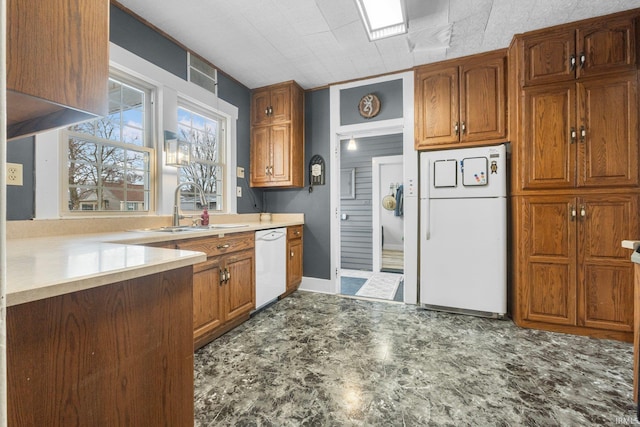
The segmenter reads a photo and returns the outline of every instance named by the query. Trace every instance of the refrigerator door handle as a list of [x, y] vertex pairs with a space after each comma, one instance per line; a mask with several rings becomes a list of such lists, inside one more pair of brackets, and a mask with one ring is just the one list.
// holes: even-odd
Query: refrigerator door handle
[[430, 240], [430, 190], [432, 182], [434, 177], [430, 175], [430, 166], [431, 162], [429, 159], [426, 163], [426, 175], [428, 178], [425, 187], [424, 203], [423, 205], [426, 212], [422, 213], [424, 220], [426, 236], [426, 240]]

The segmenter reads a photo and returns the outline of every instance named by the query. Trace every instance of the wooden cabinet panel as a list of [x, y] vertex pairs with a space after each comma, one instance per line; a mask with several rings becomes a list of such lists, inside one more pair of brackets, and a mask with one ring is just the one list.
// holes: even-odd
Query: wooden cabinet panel
[[575, 65], [572, 66], [572, 60], [576, 62], [575, 53], [575, 30], [571, 28], [565, 28], [525, 37], [523, 43], [524, 59], [523, 70], [525, 86], [570, 80], [575, 79]]
[[225, 257], [224, 262], [224, 266], [227, 272], [227, 280], [223, 287], [223, 311], [226, 321], [230, 321], [240, 316], [245, 315], [255, 308], [255, 268], [254, 253], [252, 249], [249, 251], [244, 251]]
[[638, 195], [602, 195], [566, 196], [526, 196], [518, 206], [520, 227], [518, 232], [519, 268], [516, 293], [518, 312], [516, 321], [531, 321], [539, 324], [562, 325], [573, 328], [571, 332], [579, 332], [581, 328], [592, 335], [598, 331], [629, 333], [633, 331], [633, 267], [628, 258], [628, 252], [619, 245], [628, 235], [637, 235], [640, 231], [637, 223]]
[[578, 65], [576, 69], [577, 77], [585, 77], [600, 74], [635, 69], [636, 63], [635, 18], [628, 17], [613, 19], [603, 19], [587, 25], [579, 26], [577, 30], [577, 48]]
[[416, 110], [417, 141], [422, 145], [433, 145], [453, 143], [459, 142], [459, 111], [458, 66], [433, 70], [429, 67], [416, 71], [416, 92], [418, 99]]
[[7, 109], [8, 137], [11, 138], [65, 125], [107, 113], [107, 87], [109, 68], [109, 2], [104, 0], [88, 0], [81, 2], [73, 2], [66, 0], [50, 0], [43, 2], [28, 0], [7, 0]]
[[575, 123], [575, 89], [573, 84], [531, 88], [524, 91], [523, 110], [524, 122], [522, 128], [523, 143], [522, 148], [522, 155], [523, 161], [520, 169], [523, 174], [522, 183], [523, 189], [558, 188], [565, 188], [572, 187], [575, 182], [575, 137], [572, 137], [572, 131], [577, 138]]
[[436, 148], [450, 144], [504, 141], [506, 137], [506, 64], [505, 51], [501, 50], [439, 64], [432, 64], [415, 68], [415, 149]]
[[255, 187], [280, 187], [287, 188], [304, 186], [304, 112], [304, 95], [302, 89], [293, 81], [254, 90], [252, 97], [251, 156], [250, 175], [250, 186]]
[[302, 280], [303, 274], [303, 225], [298, 225], [296, 226], [291, 226], [287, 228], [287, 269], [286, 290], [285, 294], [281, 295], [281, 298], [297, 290]]
[[272, 161], [269, 175], [272, 182], [287, 183], [291, 183], [291, 171], [292, 167], [291, 162], [291, 128], [289, 124], [283, 125], [275, 125], [271, 127], [270, 137], [271, 145], [271, 155]]
[[460, 134], [460, 141], [465, 142], [489, 140], [494, 140], [506, 137], [506, 82], [505, 59], [502, 55], [493, 59], [484, 60], [480, 63], [473, 63], [460, 66], [460, 109], [461, 113]]
[[244, 232], [225, 235], [182, 240], [176, 242], [174, 246], [178, 249], [197, 251], [206, 253], [208, 257], [222, 255], [254, 247], [254, 234], [251, 232]]
[[605, 196], [586, 196], [579, 199], [578, 211], [580, 220], [578, 222], [580, 240], [579, 251], [579, 261], [582, 266], [579, 276], [579, 288], [583, 291], [580, 300], [579, 312], [584, 326], [613, 330], [632, 331], [633, 325], [633, 267], [628, 258], [628, 251], [621, 247], [620, 242], [630, 235], [637, 235], [637, 196], [607, 195]]
[[578, 138], [580, 142], [577, 153], [577, 163], [579, 168], [577, 185], [594, 187], [601, 186], [638, 186], [638, 133], [637, 78], [636, 73], [623, 75], [582, 81], [578, 83], [579, 111]]
[[220, 308], [220, 258], [215, 258], [194, 266], [193, 283], [193, 319], [194, 339], [196, 340], [220, 326], [223, 320]]
[[576, 235], [575, 226], [571, 226], [573, 217], [572, 213], [576, 203], [574, 198], [560, 197], [528, 197], [523, 202], [522, 226], [525, 232], [521, 234], [520, 246], [526, 267], [525, 274], [521, 278], [524, 307], [523, 317], [528, 320], [573, 325], [576, 321]]

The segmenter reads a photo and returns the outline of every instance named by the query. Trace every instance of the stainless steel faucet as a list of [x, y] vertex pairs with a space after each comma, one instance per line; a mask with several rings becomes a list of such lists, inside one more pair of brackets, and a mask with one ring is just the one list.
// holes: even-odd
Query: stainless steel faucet
[[199, 191], [200, 195], [200, 199], [202, 206], [208, 205], [207, 204], [204, 191], [202, 187], [198, 184], [194, 182], [185, 182], [180, 184], [176, 187], [174, 197], [173, 220], [173, 226], [180, 226], [180, 220], [186, 217], [179, 214], [179, 196], [181, 188], [185, 186], [193, 186]]

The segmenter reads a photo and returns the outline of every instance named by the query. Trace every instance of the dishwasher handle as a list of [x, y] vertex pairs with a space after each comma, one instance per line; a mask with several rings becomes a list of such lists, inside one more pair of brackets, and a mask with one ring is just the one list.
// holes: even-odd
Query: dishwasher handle
[[285, 232], [274, 231], [257, 237], [257, 240], [270, 241], [275, 241], [281, 238], [285, 237]]

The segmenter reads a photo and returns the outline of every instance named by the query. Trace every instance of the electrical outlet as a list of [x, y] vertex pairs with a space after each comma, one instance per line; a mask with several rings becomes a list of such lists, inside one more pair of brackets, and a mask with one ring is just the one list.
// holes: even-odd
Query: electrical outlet
[[243, 178], [245, 177], [244, 168], [242, 167], [237, 167], [237, 178]]
[[7, 185], [23, 186], [23, 165], [15, 163], [7, 163], [6, 178]]
[[236, 196], [238, 197], [242, 197], [242, 187], [238, 186], [236, 188]]

